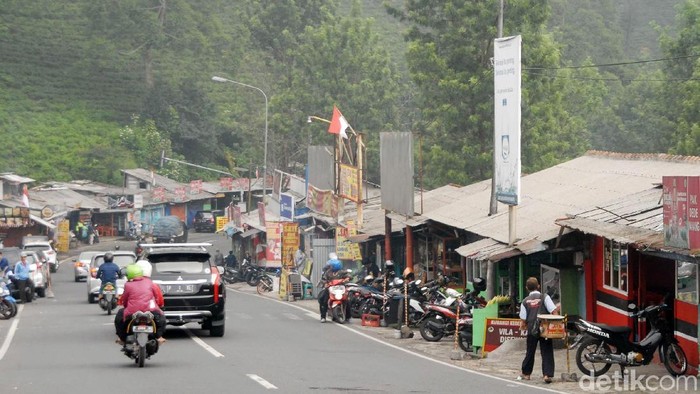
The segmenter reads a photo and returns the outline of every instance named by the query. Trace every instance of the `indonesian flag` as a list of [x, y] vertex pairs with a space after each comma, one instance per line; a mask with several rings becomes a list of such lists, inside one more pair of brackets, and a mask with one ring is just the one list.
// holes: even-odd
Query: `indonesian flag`
[[23, 185], [23, 190], [21, 198], [22, 199], [22, 203], [25, 207], [29, 207], [29, 201], [28, 190], [26, 185]]
[[345, 131], [349, 126], [349, 124], [340, 111], [336, 106], [334, 106], [332, 118], [330, 125], [327, 131], [332, 134], [341, 134], [342, 138], [347, 139], [348, 137]]

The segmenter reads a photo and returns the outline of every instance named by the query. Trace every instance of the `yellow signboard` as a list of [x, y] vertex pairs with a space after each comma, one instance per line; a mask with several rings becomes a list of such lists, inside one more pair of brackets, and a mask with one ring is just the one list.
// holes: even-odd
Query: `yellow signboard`
[[359, 187], [359, 172], [357, 167], [353, 167], [345, 164], [340, 164], [340, 189], [338, 194], [342, 197], [355, 202], [360, 202]]
[[56, 245], [56, 249], [60, 252], [64, 252], [64, 253], [69, 251], [70, 243], [70, 237], [69, 220], [61, 220], [58, 226], [58, 241]]
[[282, 227], [282, 264], [286, 267], [294, 267], [294, 255], [300, 244], [300, 239], [298, 227], [298, 222], [283, 222]]
[[341, 227], [336, 228], [336, 253], [341, 260], [351, 260], [353, 261], [362, 260], [359, 244], [348, 241], [347, 236], [356, 235], [357, 231], [354, 221], [348, 220], [345, 228]]
[[216, 218], [216, 232], [218, 232], [222, 230], [227, 223], [228, 222], [228, 218], [224, 216], [221, 216]]

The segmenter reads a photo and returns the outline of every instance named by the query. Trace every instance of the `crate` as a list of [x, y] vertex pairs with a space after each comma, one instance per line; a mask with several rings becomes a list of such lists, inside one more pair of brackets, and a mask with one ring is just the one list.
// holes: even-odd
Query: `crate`
[[361, 322], [362, 326], [376, 327], [380, 327], [380, 322], [381, 316], [377, 315], [369, 314], [362, 314], [361, 318]]

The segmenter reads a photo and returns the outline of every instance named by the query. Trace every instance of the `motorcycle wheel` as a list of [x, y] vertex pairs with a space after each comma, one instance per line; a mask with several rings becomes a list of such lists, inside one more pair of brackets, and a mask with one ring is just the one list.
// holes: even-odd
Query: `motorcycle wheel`
[[272, 290], [272, 285], [266, 282], [268, 281], [264, 280], [261, 280], [257, 285], [257, 293], [261, 295], [268, 292]]
[[611, 368], [612, 364], [604, 363], [600, 369], [596, 369], [596, 366], [602, 363], [595, 363], [587, 360], [585, 356], [589, 354], [607, 354], [611, 353], [609, 346], [601, 341], [591, 338], [586, 338], [579, 346], [576, 353], [576, 363], [580, 371], [585, 375], [592, 377], [598, 377], [606, 373]]
[[145, 363], [146, 353], [146, 347], [144, 346], [140, 347], [139, 348], [137, 359], [138, 367], [141, 368], [143, 367]]
[[468, 353], [474, 352], [473, 351], [473, 346], [472, 348], [473, 343], [472, 334], [471, 332], [465, 332], [463, 329], [459, 334], [459, 345], [462, 350]]
[[345, 308], [344, 309], [342, 305], [337, 305], [332, 308], [332, 316], [335, 321], [340, 324], [344, 324], [346, 315]]
[[684, 375], [687, 370], [688, 364], [686, 356], [682, 348], [676, 343], [671, 343], [662, 346], [662, 360], [668, 372], [673, 376], [677, 376]]
[[350, 303], [350, 314], [352, 318], [361, 318], [363, 308], [365, 303], [362, 299], [358, 301], [354, 301]]
[[429, 342], [437, 342], [441, 340], [445, 335], [444, 330], [437, 330], [433, 328], [429, 327], [429, 322], [442, 323], [442, 319], [438, 319], [438, 318], [434, 316], [430, 316], [424, 320], [420, 327], [420, 332], [423, 339]]
[[251, 273], [246, 276], [246, 283], [250, 286], [256, 287], [260, 280], [260, 277], [255, 273]]
[[14, 316], [13, 314], [12, 307], [12, 303], [4, 299], [0, 302], [0, 320], [6, 320]]

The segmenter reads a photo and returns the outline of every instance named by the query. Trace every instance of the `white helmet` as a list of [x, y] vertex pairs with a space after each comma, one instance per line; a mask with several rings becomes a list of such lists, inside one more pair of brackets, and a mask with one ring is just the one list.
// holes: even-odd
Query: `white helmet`
[[152, 267], [150, 262], [146, 260], [138, 260], [135, 264], [141, 268], [143, 272], [143, 276], [148, 277], [150, 278], [151, 276], [152, 271]]
[[332, 252], [330, 253], [329, 254], [329, 259], [333, 259], [334, 260], [338, 259], [338, 257], [336, 253]]

